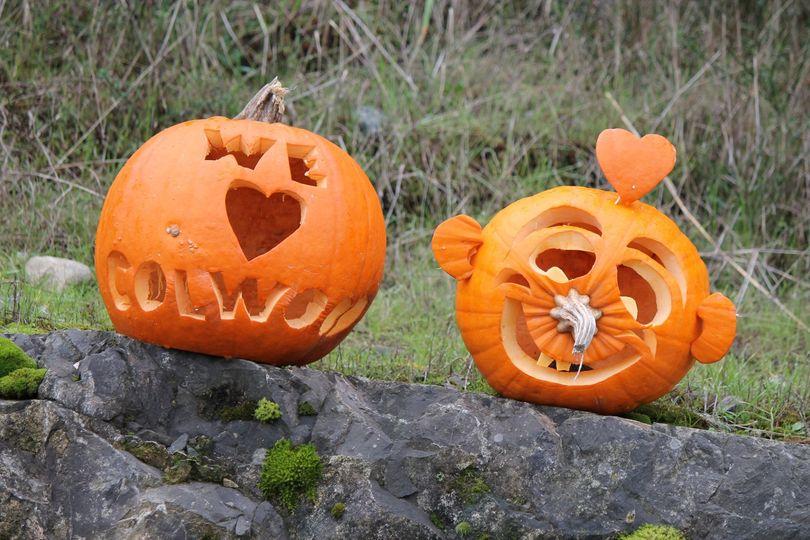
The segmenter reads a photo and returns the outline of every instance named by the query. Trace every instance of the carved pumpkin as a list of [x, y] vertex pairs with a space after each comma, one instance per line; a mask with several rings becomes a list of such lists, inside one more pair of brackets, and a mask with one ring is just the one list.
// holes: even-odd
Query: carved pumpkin
[[383, 269], [386, 242], [383, 216], [376, 193], [362, 169], [347, 153], [325, 139], [306, 130], [248, 118], [275, 119], [284, 90], [275, 82], [261, 91], [237, 120], [220, 117], [184, 122], [162, 131], [137, 150], [118, 174], [106, 198], [98, 226], [95, 258], [100, 290], [115, 328], [121, 333], [164, 346], [224, 356], [242, 357], [273, 364], [304, 364], [320, 358], [334, 348], [363, 315], [377, 292]]
[[[734, 305], [721, 294], [710, 294], [707, 270], [693, 244], [671, 220], [652, 207], [634, 200], [650, 189], [649, 177], [637, 182], [632, 175], [654, 170], [659, 182], [674, 166], [674, 149], [663, 147], [665, 155], [637, 153], [639, 147], [620, 143], [629, 140], [623, 132], [618, 145], [597, 148], [599, 160], [615, 165], [608, 178], [624, 181], [620, 205], [615, 193], [581, 187], [558, 187], [515, 202], [497, 214], [483, 230], [471, 217], [460, 215], [440, 224], [433, 237], [433, 251], [442, 268], [458, 280], [456, 314], [461, 334], [478, 367], [491, 386], [505, 396], [537, 403], [589, 410], [607, 414], [627, 411], [669, 392], [697, 360], [707, 363], [719, 360], [732, 345], [736, 324]], [[638, 165], [639, 160], [660, 160], [656, 165]], [[602, 142], [614, 136], [604, 132]], [[652, 144], [662, 147], [658, 136]]]

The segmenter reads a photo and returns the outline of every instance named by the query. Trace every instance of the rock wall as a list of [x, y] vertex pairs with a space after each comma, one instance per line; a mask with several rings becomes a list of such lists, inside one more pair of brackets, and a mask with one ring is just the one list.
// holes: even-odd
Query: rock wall
[[[109, 333], [68, 331], [41, 336], [10, 336], [48, 370], [37, 401], [0, 401], [0, 538], [399, 538], [604, 538], [649, 523], [673, 525], [692, 538], [806, 538], [810, 529], [810, 447], [658, 424], [649, 426], [624, 419], [534, 405], [438, 387], [373, 381], [300, 368], [284, 369], [163, 349]], [[297, 444], [311, 441], [325, 461], [315, 503], [303, 502], [291, 513], [264, 500], [257, 486], [265, 450], [284, 436]], [[279, 403], [283, 417], [269, 424], [243, 419], [246, 405], [264, 397]], [[340, 518], [331, 512], [337, 502], [346, 505]], [[315, 411], [299, 409], [306, 401]]]

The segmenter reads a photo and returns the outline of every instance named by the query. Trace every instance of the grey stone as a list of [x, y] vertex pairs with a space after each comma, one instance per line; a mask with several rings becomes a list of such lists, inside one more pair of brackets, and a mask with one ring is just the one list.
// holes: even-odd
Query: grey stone
[[85, 282], [93, 279], [93, 273], [87, 265], [70, 259], [47, 256], [33, 256], [25, 263], [25, 272], [27, 280], [33, 283], [38, 283], [55, 290], [60, 291], [69, 285]]
[[169, 446], [168, 451], [171, 454], [177, 453], [185, 450], [188, 442], [189, 437], [187, 433], [183, 433], [173, 441], [171, 445]]
[[385, 116], [381, 110], [371, 106], [361, 106], [356, 109], [355, 114], [361, 132], [369, 136], [374, 136], [381, 133], [385, 123]]
[[[283, 369], [159, 348], [109, 333], [65, 331], [43, 336], [11, 337], [48, 369], [38, 400], [0, 403], [0, 538], [24, 529], [31, 538], [105, 537], [398, 538], [456, 538], [455, 525], [466, 520], [476, 537], [486, 534], [493, 538], [608, 538], [648, 523], [672, 525], [694, 538], [802, 538], [810, 527], [810, 447], [801, 445], [658, 424], [650, 426], [624, 419], [534, 405], [442, 387], [381, 382], [300, 368]], [[257, 488], [265, 453], [281, 437], [315, 444], [325, 466], [314, 503], [302, 499], [296, 511], [279, 513]], [[128, 449], [150, 463], [146, 442], [200, 444], [191, 478], [206, 480], [166, 485], [163, 471], [138, 460]], [[278, 422], [223, 421], [220, 408], [264, 397], [279, 403], [284, 413]], [[298, 418], [297, 403], [310, 402], [319, 414]], [[335, 519], [330, 511], [337, 502], [346, 505], [341, 519]], [[132, 448], [132, 432], [145, 441], [140, 449]]]

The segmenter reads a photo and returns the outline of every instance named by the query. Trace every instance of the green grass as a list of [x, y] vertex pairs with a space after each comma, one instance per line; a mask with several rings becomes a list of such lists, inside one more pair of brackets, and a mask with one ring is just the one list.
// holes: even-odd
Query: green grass
[[[0, 330], [7, 332], [39, 332], [62, 328], [111, 328], [95, 284], [52, 293], [24, 281], [23, 264], [33, 253], [66, 256], [92, 265], [93, 239], [103, 196], [125, 159], [156, 131], [190, 118], [235, 114], [257, 88], [277, 74], [291, 89], [287, 122], [318, 132], [348, 150], [366, 170], [381, 197], [387, 221], [389, 247], [384, 285], [365, 319], [339, 348], [314, 367], [389, 380], [453, 385], [466, 390], [492, 392], [472, 364], [454, 325], [452, 281], [437, 269], [428, 248], [431, 231], [440, 220], [463, 211], [484, 222], [512, 200], [561, 184], [605, 187], [592, 151], [598, 132], [623, 123], [605, 95], [609, 91], [638, 129], [666, 134], [679, 150], [672, 178], [682, 199], [731, 257], [806, 321], [810, 290], [808, 161], [806, 156], [808, 35], [807, 2], [676, 3], [626, 2], [477, 2], [454, 8], [450, 25], [447, 3], [360, 4], [352, 14], [323, 0], [272, 3], [255, 11], [251, 3], [102, 3], [97, 6], [65, 1], [5, 4], [0, 7]], [[808, 336], [750, 285], [740, 306], [739, 338], [730, 356], [715, 365], [695, 367], [673, 393], [639, 411], [640, 418], [781, 438], [807, 439], [810, 408]], [[735, 299], [744, 280], [685, 221], [668, 192], [658, 188], [645, 199], [675, 219], [706, 255], [714, 287]], [[355, 110], [362, 105], [375, 106], [386, 116], [382, 133], [370, 137], [360, 130]]]

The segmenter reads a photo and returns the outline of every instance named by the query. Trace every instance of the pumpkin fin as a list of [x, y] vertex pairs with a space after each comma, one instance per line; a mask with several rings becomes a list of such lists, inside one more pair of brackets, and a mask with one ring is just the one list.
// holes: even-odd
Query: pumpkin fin
[[714, 293], [703, 300], [697, 310], [697, 314], [702, 326], [700, 334], [691, 346], [691, 354], [702, 363], [711, 363], [720, 360], [729, 350], [736, 335], [736, 310], [734, 304], [726, 297], [719, 293]]
[[466, 280], [472, 275], [473, 269], [472, 259], [480, 246], [483, 242], [481, 226], [472, 218], [466, 215], [459, 215], [446, 220], [437, 227], [434, 233], [432, 241], [432, 248], [434, 255], [440, 266], [444, 271], [458, 280]]
[[665, 137], [654, 134], [648, 134], [641, 138], [624, 129], [606, 129], [598, 136], [596, 144], [596, 154], [597, 160], [607, 180], [619, 195], [622, 204], [628, 205], [641, 198], [657, 186], [673, 170], [676, 159], [676, 149]]

